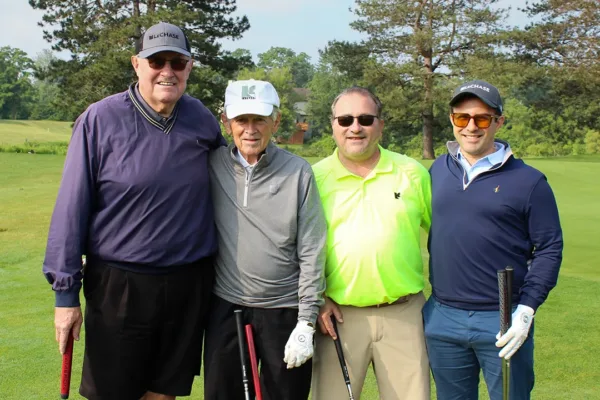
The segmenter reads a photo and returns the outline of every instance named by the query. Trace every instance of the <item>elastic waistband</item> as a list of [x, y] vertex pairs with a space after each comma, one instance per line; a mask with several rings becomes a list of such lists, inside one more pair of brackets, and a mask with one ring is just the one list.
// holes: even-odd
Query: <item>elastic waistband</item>
[[158, 265], [142, 264], [123, 262], [119, 262], [90, 257], [86, 258], [86, 267], [92, 264], [96, 265], [101, 264], [111, 267], [131, 272], [144, 274], [157, 275], [169, 274], [191, 268], [213, 268], [214, 264], [214, 256], [202, 258], [191, 263], [171, 266], [162, 266]]

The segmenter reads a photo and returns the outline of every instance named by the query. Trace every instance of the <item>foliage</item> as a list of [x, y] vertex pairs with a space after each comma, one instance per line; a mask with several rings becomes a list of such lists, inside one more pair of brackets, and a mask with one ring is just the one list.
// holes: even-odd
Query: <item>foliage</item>
[[30, 79], [32, 72], [33, 63], [24, 51], [7, 46], [0, 48], [0, 119], [12, 119], [27, 118], [30, 101], [32, 94], [32, 88]]
[[[54, 61], [46, 75], [59, 84], [63, 98], [72, 99], [65, 105], [72, 119], [83, 111], [88, 105], [109, 95], [124, 90], [135, 78], [130, 62], [131, 55], [135, 53], [135, 45], [141, 37], [142, 30], [160, 21], [166, 21], [184, 28], [190, 42], [195, 62], [227, 78], [232, 76], [239, 67], [238, 60], [229, 53], [222, 51], [218, 40], [227, 38], [238, 39], [249, 27], [247, 17], [230, 17], [236, 9], [235, 0], [204, 1], [200, 0], [112, 0], [91, 2], [55, 0], [28, 0], [31, 7], [44, 11], [42, 24], [45, 39], [52, 43], [53, 50], [66, 50], [72, 52], [72, 59]], [[190, 84], [195, 88], [202, 87], [211, 93], [224, 93], [226, 79], [215, 79], [213, 74], [195, 73], [190, 78]], [[222, 100], [219, 96], [205, 98], [205, 104], [215, 112]], [[54, 30], [46, 29], [55, 26]]]
[[258, 54], [259, 61], [257, 66], [268, 71], [274, 69], [289, 68], [292, 75], [295, 87], [305, 87], [311, 79], [314, 72], [314, 68], [310, 61], [310, 57], [304, 52], [297, 54], [292, 50], [288, 48], [276, 47], [272, 47], [264, 53]]

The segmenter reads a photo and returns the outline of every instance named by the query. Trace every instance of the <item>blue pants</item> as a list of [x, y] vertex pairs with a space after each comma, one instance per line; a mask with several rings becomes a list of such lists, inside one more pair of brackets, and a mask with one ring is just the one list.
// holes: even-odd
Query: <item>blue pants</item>
[[[491, 400], [502, 400], [502, 359], [498, 357], [500, 349], [495, 346], [496, 336], [499, 330], [499, 311], [469, 311], [443, 305], [431, 295], [423, 309], [425, 336], [430, 365], [436, 386], [438, 400], [477, 400], [480, 370], [482, 370]], [[533, 351], [533, 324], [528, 338], [522, 346], [510, 359], [510, 400], [529, 400], [534, 384]]]

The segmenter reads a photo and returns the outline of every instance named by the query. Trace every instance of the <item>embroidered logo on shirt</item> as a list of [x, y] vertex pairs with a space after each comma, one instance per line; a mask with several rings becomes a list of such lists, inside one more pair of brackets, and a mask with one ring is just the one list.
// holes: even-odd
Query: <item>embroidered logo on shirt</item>
[[400, 199], [401, 195], [401, 193], [399, 192], [394, 192], [394, 195], [395, 199]]
[[279, 190], [279, 185], [277, 184], [271, 184], [269, 187], [269, 191], [272, 195], [276, 194]]
[[494, 192], [497, 193], [499, 192], [500, 185], [498, 185], [498, 186], [494, 188]]

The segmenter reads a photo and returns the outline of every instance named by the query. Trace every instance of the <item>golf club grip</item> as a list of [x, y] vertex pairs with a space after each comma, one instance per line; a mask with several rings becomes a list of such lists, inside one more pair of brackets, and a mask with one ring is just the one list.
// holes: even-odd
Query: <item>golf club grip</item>
[[61, 379], [60, 392], [61, 399], [68, 399], [70, 391], [70, 386], [72, 366], [72, 361], [74, 340], [72, 332], [69, 332], [69, 338], [68, 336], [65, 352], [62, 357]]
[[238, 342], [240, 354], [240, 360], [242, 372], [242, 376], [244, 388], [245, 398], [246, 400], [250, 400], [249, 381], [246, 366], [246, 357], [244, 345], [244, 331], [242, 319], [242, 310], [234, 310], [236, 320], [236, 324], [238, 337]]
[[262, 394], [260, 385], [257, 360], [253, 335], [252, 326], [250, 323], [245, 325], [246, 336], [250, 358], [250, 360], [254, 386], [256, 395], [256, 400], [262, 400]]
[[509, 328], [510, 309], [507, 307], [509, 299], [507, 287], [507, 274], [506, 270], [497, 270], [498, 279], [499, 301], [500, 325], [500, 332], [503, 336]]
[[513, 306], [512, 297], [513, 275], [514, 271], [512, 267], [508, 266], [505, 268], [506, 274], [506, 294], [507, 292], [506, 301], [507, 314], [506, 318], [508, 327], [509, 329], [512, 324], [512, 310]]

